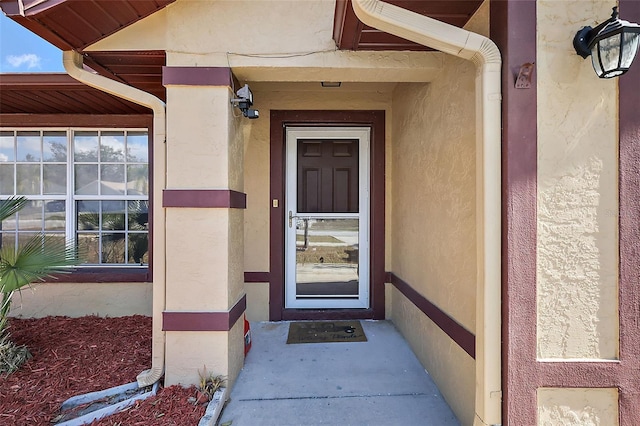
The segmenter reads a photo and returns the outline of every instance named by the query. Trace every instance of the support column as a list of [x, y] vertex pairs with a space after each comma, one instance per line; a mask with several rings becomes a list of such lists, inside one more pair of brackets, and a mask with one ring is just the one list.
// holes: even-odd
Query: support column
[[163, 329], [166, 333], [165, 385], [198, 383], [200, 373], [224, 375], [232, 384], [243, 364], [243, 315], [245, 308], [243, 250], [243, 215], [247, 197], [243, 192], [243, 144], [239, 118], [235, 116], [230, 100], [233, 96], [231, 88], [232, 76], [229, 68], [195, 67], [163, 67], [163, 83], [167, 88], [167, 188], [163, 194], [163, 206], [166, 210], [166, 307], [163, 313]]

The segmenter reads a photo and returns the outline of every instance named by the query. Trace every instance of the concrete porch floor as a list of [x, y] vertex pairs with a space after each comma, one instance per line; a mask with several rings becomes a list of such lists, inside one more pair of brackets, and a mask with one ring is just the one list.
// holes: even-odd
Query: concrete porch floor
[[362, 321], [368, 342], [358, 342], [286, 344], [289, 322], [268, 323], [252, 323], [252, 347], [220, 419], [218, 425], [230, 422], [232, 426], [345, 425], [429, 425], [446, 426], [459, 424], [448, 405], [403, 338], [390, 321]]

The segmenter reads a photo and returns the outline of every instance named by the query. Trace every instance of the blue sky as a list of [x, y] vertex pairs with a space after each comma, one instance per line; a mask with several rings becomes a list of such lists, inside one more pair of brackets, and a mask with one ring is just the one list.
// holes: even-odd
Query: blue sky
[[5, 16], [4, 13], [0, 12], [0, 72], [10, 73], [23, 72], [33, 73], [40, 72], [65, 72], [62, 63], [62, 55], [61, 51], [52, 45]]

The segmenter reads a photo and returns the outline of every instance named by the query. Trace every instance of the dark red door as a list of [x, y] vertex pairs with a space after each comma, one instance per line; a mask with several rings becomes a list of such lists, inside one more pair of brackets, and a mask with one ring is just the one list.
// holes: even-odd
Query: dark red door
[[297, 208], [299, 213], [357, 213], [359, 196], [358, 189], [358, 140], [308, 140], [298, 139], [297, 154]]

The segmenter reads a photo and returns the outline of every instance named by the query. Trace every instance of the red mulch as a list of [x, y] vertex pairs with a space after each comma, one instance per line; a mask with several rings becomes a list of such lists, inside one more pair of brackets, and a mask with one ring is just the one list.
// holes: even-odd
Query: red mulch
[[[72, 396], [105, 389], [135, 381], [138, 373], [151, 367], [151, 318], [142, 316], [107, 318], [90, 316], [81, 318], [47, 317], [40, 319], [11, 319], [9, 329], [13, 342], [27, 346], [33, 357], [16, 372], [8, 376], [0, 376], [0, 425], [48, 425], [58, 415], [61, 403]], [[93, 423], [94, 426], [119, 425], [196, 425], [204, 412], [206, 405], [195, 406], [187, 402], [187, 398], [195, 394], [194, 389], [184, 389], [177, 386], [160, 390], [157, 396], [141, 402], [124, 412]]]

